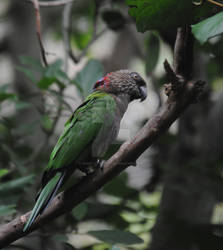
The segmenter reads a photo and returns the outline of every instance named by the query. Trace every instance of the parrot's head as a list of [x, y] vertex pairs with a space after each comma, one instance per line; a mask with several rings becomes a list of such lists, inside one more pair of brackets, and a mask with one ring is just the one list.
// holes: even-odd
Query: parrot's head
[[147, 91], [146, 84], [144, 80], [138, 73], [129, 71], [130, 70], [121, 70], [109, 73], [104, 77], [103, 77], [96, 82], [94, 86], [93, 91], [98, 91], [98, 90], [102, 91], [116, 95], [128, 95], [130, 101], [137, 99], [141, 99], [141, 101], [145, 100], [147, 96]]

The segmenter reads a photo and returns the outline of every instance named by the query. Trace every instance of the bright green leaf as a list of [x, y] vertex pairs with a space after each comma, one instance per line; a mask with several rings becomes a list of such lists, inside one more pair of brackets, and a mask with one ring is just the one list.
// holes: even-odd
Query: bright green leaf
[[15, 209], [16, 205], [0, 205], [0, 216], [3, 216], [15, 213], [17, 211]]
[[198, 23], [194, 25], [192, 25], [192, 31], [197, 40], [202, 44], [206, 42], [209, 39], [223, 33], [223, 12], [221, 12], [217, 14]]
[[9, 171], [8, 169], [0, 169], [0, 178], [1, 178], [6, 175]]
[[117, 244], [128, 245], [139, 244], [143, 243], [143, 240], [136, 235], [132, 233], [118, 230], [100, 230], [98, 231], [89, 231], [88, 233], [96, 238], [101, 241], [106, 242], [110, 244]]
[[76, 31], [72, 37], [71, 41], [78, 47], [78, 49], [82, 50], [86, 47], [89, 42], [91, 38], [91, 30], [90, 30], [86, 33], [80, 31]]
[[89, 60], [88, 62], [85, 66], [77, 75], [74, 81], [74, 82], [78, 87], [78, 89], [81, 89], [81, 92], [84, 98], [88, 95], [89, 95], [92, 89], [93, 85], [97, 80], [103, 76], [103, 67], [101, 63], [99, 61], [95, 60], [91, 59], [93, 60]]
[[79, 221], [83, 219], [87, 213], [88, 209], [87, 203], [83, 202], [81, 203], [75, 207], [72, 211], [73, 216], [78, 220], [79, 220]]

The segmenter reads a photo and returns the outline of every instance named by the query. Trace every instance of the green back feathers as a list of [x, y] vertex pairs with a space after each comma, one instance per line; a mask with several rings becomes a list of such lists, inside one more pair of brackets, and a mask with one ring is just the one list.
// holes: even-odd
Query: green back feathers
[[86, 99], [84, 103], [75, 110], [73, 114], [68, 120], [65, 125], [64, 131], [60, 137], [51, 154], [49, 163], [46, 168], [46, 171], [56, 169], [67, 166], [77, 159], [89, 143], [91, 143], [97, 135], [101, 127], [104, 122], [104, 118], [109, 112], [114, 113], [116, 105], [113, 97], [105, 92], [96, 91], [89, 95]]

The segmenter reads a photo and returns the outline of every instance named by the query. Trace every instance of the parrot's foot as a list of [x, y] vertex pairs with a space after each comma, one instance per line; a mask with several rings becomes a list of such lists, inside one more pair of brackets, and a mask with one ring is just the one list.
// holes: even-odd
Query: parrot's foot
[[97, 170], [98, 168], [103, 172], [105, 160], [97, 159], [96, 164], [96, 165]]

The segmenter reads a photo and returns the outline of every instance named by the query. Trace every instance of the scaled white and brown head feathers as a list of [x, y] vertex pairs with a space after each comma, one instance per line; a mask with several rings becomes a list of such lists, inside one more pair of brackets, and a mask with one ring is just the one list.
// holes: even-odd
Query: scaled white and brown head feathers
[[146, 84], [142, 77], [137, 73], [136, 72], [132, 72], [128, 70], [120, 70], [113, 72], [109, 73], [104, 77], [98, 80], [95, 84], [93, 90], [99, 90], [116, 95], [121, 95], [125, 94], [130, 96], [129, 97], [130, 101], [137, 99], [141, 99], [142, 102], [147, 96], [147, 93]]

